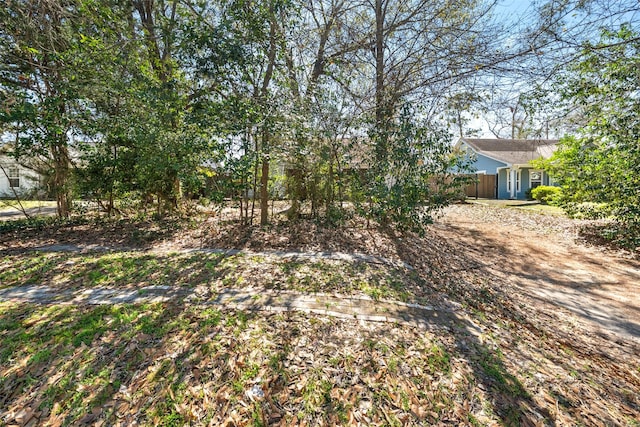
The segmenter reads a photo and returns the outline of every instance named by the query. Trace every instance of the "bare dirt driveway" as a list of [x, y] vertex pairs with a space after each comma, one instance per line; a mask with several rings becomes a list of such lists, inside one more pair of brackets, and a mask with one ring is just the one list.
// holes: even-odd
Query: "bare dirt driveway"
[[560, 307], [574, 314], [576, 325], [614, 340], [640, 343], [640, 262], [625, 254], [588, 246], [576, 241], [577, 223], [560, 216], [535, 213], [521, 208], [486, 206], [475, 204], [451, 206], [435, 225], [438, 234], [456, 241], [465, 252], [483, 268], [509, 286], [511, 292], [519, 293], [513, 297], [536, 301], [547, 307]]

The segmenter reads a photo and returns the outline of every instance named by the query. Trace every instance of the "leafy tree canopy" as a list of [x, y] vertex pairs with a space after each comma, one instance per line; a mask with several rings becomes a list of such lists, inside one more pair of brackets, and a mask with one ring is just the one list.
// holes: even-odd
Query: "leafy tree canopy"
[[640, 108], [640, 36], [628, 26], [622, 26], [618, 31], [603, 30], [599, 43], [586, 43], [582, 50], [582, 59], [570, 67], [557, 81], [565, 106], [578, 111], [583, 121], [583, 125], [576, 135], [563, 138], [558, 151], [544, 164], [564, 189], [567, 207], [583, 202], [606, 203], [610, 214], [627, 227], [639, 232], [640, 228], [640, 123], [638, 115]]

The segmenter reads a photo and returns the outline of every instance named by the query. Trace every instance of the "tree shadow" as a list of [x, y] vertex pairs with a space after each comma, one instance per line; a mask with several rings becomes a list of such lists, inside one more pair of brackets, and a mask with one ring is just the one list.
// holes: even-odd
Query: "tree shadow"
[[[563, 255], [553, 252], [538, 244], [532, 245], [531, 251], [535, 251], [535, 257], [529, 252], [516, 252], [501, 240], [493, 238], [491, 234], [447, 224], [448, 231], [459, 237], [455, 243], [455, 251], [467, 254], [468, 260], [461, 260], [461, 264], [475, 265], [474, 269], [491, 277], [497, 272], [504, 274], [518, 287], [519, 291], [534, 299], [559, 306], [572, 312], [581, 318], [594, 323], [607, 330], [611, 330], [626, 338], [640, 340], [640, 324], [631, 319], [640, 319], [640, 307], [627, 301], [621, 295], [611, 296], [618, 292], [618, 283], [617, 278], [623, 276], [627, 278], [627, 287], [638, 287], [634, 282], [640, 283], [640, 265], [626, 259], [621, 266], [597, 256], [581, 252], [574, 257], [570, 251]], [[608, 307], [601, 305], [608, 301], [613, 304]]]
[[[559, 415], [557, 409], [539, 405], [517, 376], [506, 367], [504, 352], [513, 353], [519, 345], [525, 345], [539, 353], [538, 344], [551, 340], [561, 344], [552, 349], [561, 353], [560, 349], [581, 354], [590, 353], [587, 360], [611, 364], [611, 356], [605, 352], [593, 354], [593, 347], [583, 343], [576, 334], [568, 337], [559, 329], [549, 329], [547, 324], [537, 321], [535, 308], [525, 306], [509, 292], [515, 292], [514, 285], [493, 274], [494, 263], [500, 263], [502, 259], [514, 260], [508, 267], [512, 273], [508, 278], [541, 277], [530, 270], [531, 265], [526, 257], [511, 251], [509, 247], [477, 230], [468, 230], [447, 225], [452, 234], [459, 235], [460, 239], [452, 240], [448, 237], [443, 237], [437, 232], [431, 232], [421, 243], [417, 237], [405, 236], [401, 239], [395, 239], [397, 252], [405, 262], [412, 264], [425, 279], [426, 284], [460, 305], [475, 318], [474, 322], [483, 325], [484, 333], [479, 334], [462, 321], [455, 335], [458, 355], [469, 362], [478, 386], [489, 394], [494, 411], [506, 425], [555, 425]], [[515, 348], [502, 348], [483, 338], [491, 336], [499, 324], [515, 325], [516, 335], [507, 345]], [[622, 386], [606, 389], [612, 396], [632, 413], [639, 410], [637, 399], [631, 398], [625, 388], [633, 383], [632, 378]], [[566, 403], [564, 410], [572, 412], [578, 403], [558, 390], [553, 390], [558, 407]], [[629, 333], [635, 333], [637, 325], [627, 319], [614, 319], [615, 326]], [[572, 288], [573, 284], [554, 277], [553, 282], [559, 289]], [[523, 341], [519, 344], [518, 329], [532, 336], [536, 341]], [[545, 304], [554, 303], [535, 295], [533, 300]], [[602, 414], [604, 418], [613, 423], [618, 422], [609, 414]], [[566, 367], [572, 373], [574, 368]], [[555, 325], [563, 323], [561, 319]]]

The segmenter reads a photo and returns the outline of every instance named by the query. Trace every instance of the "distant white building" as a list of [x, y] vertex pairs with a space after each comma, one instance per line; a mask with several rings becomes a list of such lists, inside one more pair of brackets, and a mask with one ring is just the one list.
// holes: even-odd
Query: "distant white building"
[[22, 197], [32, 195], [41, 187], [41, 180], [39, 175], [32, 170], [20, 164], [10, 157], [0, 156], [0, 198], [14, 198], [16, 193]]

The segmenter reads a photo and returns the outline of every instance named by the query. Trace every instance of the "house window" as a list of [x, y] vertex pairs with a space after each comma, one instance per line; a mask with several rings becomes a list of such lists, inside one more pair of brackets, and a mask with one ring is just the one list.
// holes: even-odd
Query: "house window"
[[530, 171], [530, 188], [534, 188], [542, 185], [543, 177], [543, 172], [538, 170], [534, 170]]
[[12, 188], [16, 188], [20, 187], [19, 170], [20, 169], [16, 166], [9, 166], [8, 168], [8, 172], [9, 186]]
[[[506, 169], [507, 175], [507, 192], [511, 193], [512, 189], [512, 178], [511, 169]], [[521, 170], [516, 170], [515, 176], [516, 180], [516, 192], [520, 192], [521, 190]]]

